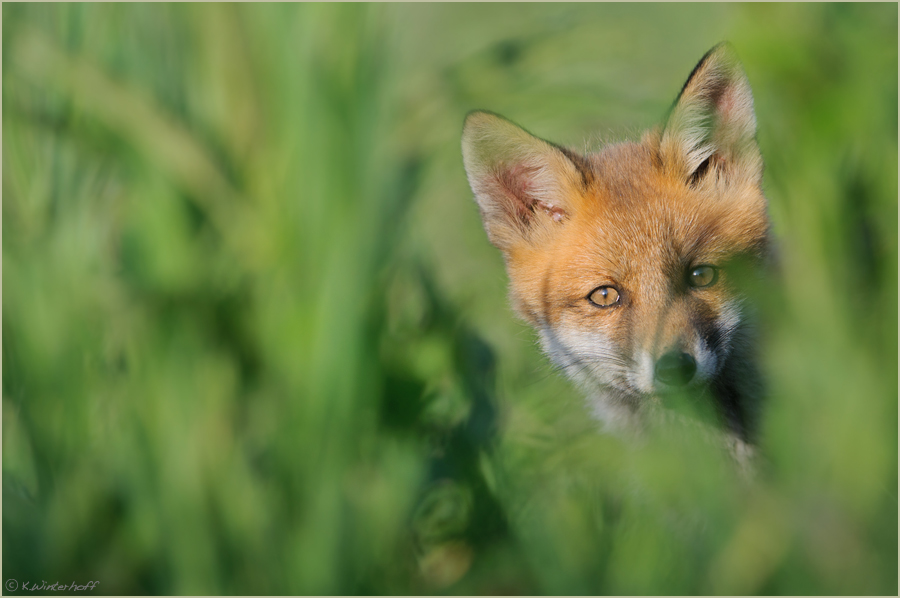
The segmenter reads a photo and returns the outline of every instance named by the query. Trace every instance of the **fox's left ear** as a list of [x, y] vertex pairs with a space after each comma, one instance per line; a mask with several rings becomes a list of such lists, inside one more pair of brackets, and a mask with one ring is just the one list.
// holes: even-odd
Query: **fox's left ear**
[[575, 214], [575, 203], [587, 175], [577, 164], [581, 162], [576, 154], [536, 137], [504, 118], [484, 111], [476, 111], [467, 115], [462, 136], [462, 150], [464, 165], [490, 241], [501, 250], [508, 251], [521, 243], [539, 243]]
[[756, 121], [751, 90], [745, 74], [731, 47], [725, 42], [711, 49], [699, 62], [685, 84], [671, 112], [661, 136], [659, 150], [663, 165], [669, 175], [683, 178], [687, 184], [696, 185], [705, 180], [723, 179], [727, 182], [742, 182], [759, 185], [762, 173], [762, 160], [756, 140]]

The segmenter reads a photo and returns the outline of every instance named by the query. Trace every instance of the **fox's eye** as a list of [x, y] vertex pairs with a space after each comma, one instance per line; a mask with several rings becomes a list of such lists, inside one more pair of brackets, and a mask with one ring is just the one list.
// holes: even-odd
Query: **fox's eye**
[[601, 286], [591, 292], [588, 297], [588, 300], [595, 305], [601, 307], [610, 307], [618, 304], [620, 300], [620, 296], [618, 292], [614, 287], [608, 286]]
[[718, 271], [715, 267], [707, 265], [701, 265], [690, 270], [688, 277], [688, 282], [690, 286], [697, 288], [710, 286], [716, 282], [718, 277]]

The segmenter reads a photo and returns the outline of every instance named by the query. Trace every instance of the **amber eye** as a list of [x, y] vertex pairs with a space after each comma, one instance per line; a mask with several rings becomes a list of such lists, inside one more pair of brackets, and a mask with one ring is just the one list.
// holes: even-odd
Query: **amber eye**
[[610, 307], [618, 304], [620, 300], [620, 296], [618, 292], [614, 287], [608, 286], [601, 286], [591, 292], [588, 297], [588, 300], [595, 305], [601, 307]]
[[716, 282], [718, 277], [718, 271], [715, 267], [707, 265], [701, 265], [690, 270], [688, 276], [688, 282], [690, 286], [697, 288], [707, 287], [710, 286]]

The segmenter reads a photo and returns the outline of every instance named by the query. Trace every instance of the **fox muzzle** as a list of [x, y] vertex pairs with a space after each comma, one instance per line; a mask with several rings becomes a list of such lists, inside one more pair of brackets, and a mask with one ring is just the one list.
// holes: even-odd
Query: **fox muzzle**
[[679, 387], [687, 385], [694, 377], [697, 370], [697, 364], [694, 358], [690, 354], [678, 351], [674, 351], [665, 354], [657, 360], [654, 370], [654, 376], [657, 381], [665, 386], [674, 387]]

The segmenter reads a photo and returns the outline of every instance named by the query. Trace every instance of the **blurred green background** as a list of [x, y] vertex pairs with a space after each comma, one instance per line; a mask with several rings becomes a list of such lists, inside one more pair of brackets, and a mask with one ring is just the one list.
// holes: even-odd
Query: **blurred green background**
[[[3, 331], [3, 582], [99, 582], [95, 594], [247, 594], [509, 593], [518, 594], [894, 594], [898, 591], [897, 518], [897, 4], [459, 4], [427, 5], [5, 4], [3, 16]], [[699, 57], [723, 38], [732, 41], [754, 88], [767, 191], [781, 254], [780, 273], [761, 301], [765, 324], [764, 366], [770, 385], [758, 476], [741, 479], [724, 456], [692, 438], [655, 439], [639, 446], [595, 433], [577, 391], [552, 370], [506, 302], [502, 258], [487, 242], [462, 168], [459, 139], [465, 112], [479, 107], [501, 113], [545, 138], [581, 149], [630, 137], [661, 120]]]

